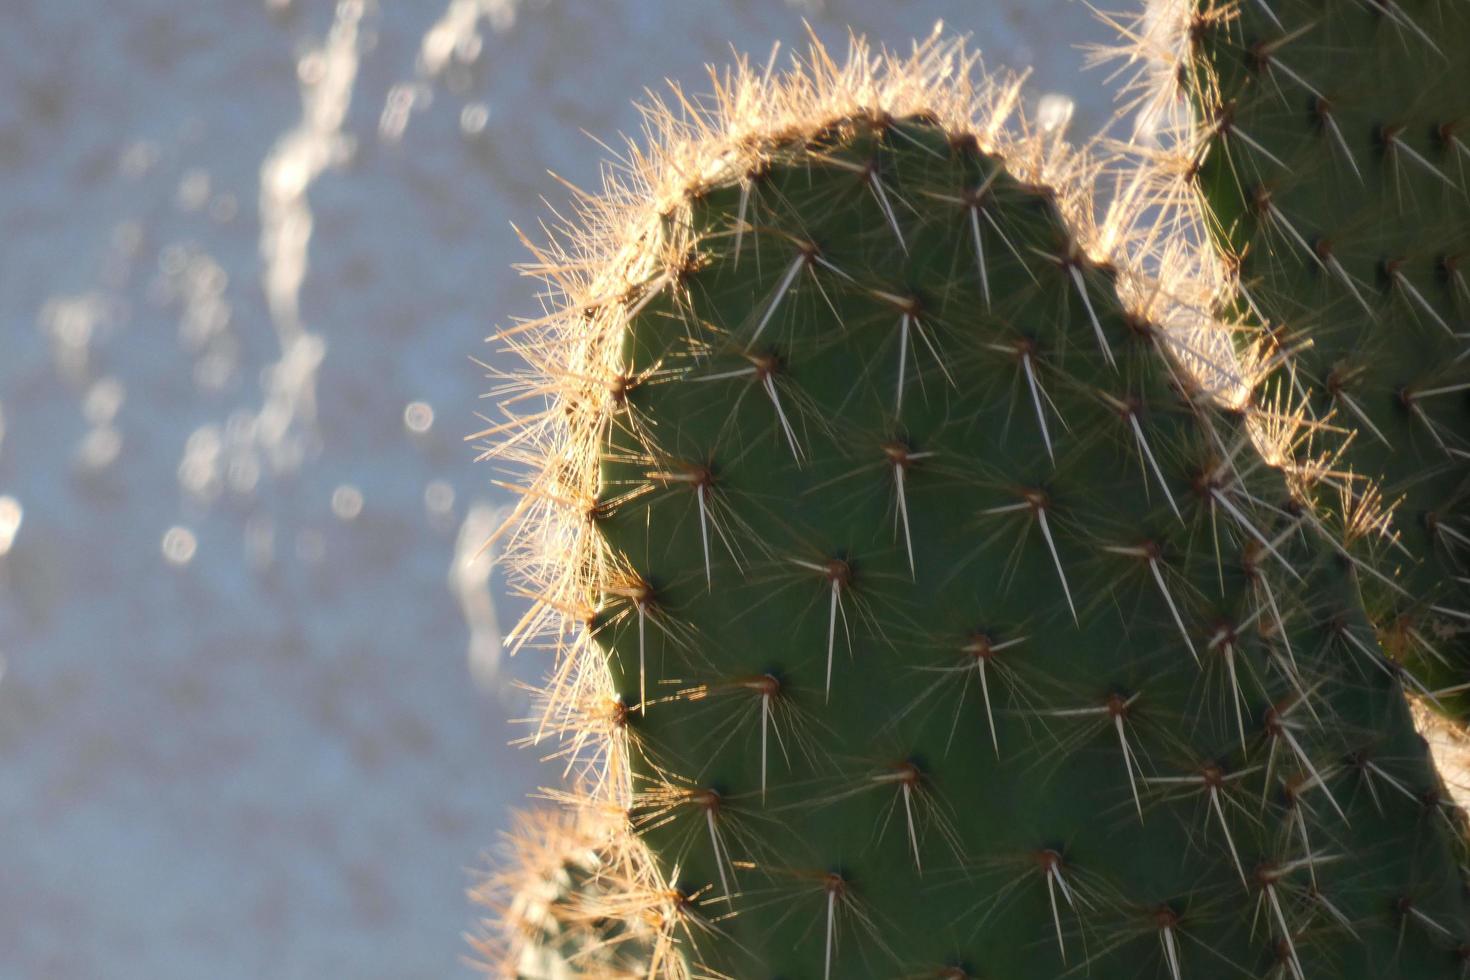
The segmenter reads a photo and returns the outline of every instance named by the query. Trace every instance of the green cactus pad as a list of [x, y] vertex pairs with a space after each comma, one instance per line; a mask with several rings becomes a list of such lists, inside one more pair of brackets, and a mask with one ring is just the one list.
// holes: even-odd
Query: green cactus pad
[[1460, 2], [1249, 0], [1227, 8], [1200, 4], [1190, 29], [1185, 78], [1202, 128], [1196, 148], [1197, 184], [1215, 238], [1239, 269], [1241, 309], [1269, 324], [1294, 367], [1312, 415], [1354, 432], [1351, 442], [1327, 433], [1312, 445], [1336, 453], [1335, 472], [1319, 482], [1315, 503], [1327, 523], [1343, 527], [1356, 519], [1341, 493], [1346, 471], [1379, 483], [1385, 503], [1394, 506], [1395, 545], [1368, 534], [1359, 550], [1372, 573], [1364, 577], [1365, 601], [1385, 646], [1455, 718], [1470, 719], [1470, 519], [1470, 164], [1470, 5]]
[[606, 906], [632, 887], [621, 839], [595, 810], [536, 810], [518, 814], [513, 830], [507, 834], [498, 871], [470, 893], [473, 899], [495, 915], [472, 942], [487, 967], [507, 980], [634, 980], [649, 975], [652, 933], [645, 921], [606, 915]]
[[519, 538], [539, 601], [522, 633], [556, 643], [560, 657], [550, 696], [574, 717], [578, 695], [603, 683], [624, 702], [600, 784], [627, 812], [659, 883], [638, 899], [659, 925], [652, 973], [680, 977], [1202, 977], [1459, 978], [1469, 931], [1457, 862], [1460, 825], [1412, 723], [1395, 667], [1380, 653], [1357, 599], [1355, 573], [1302, 518], [1279, 472], [1256, 461], [1242, 418], [1215, 409], [1172, 359], [1173, 340], [1146, 316], [1147, 283], [1090, 256], [1089, 205], [1073, 191], [1042, 188], [1048, 140], [988, 143], [945, 112], [841, 112], [813, 97], [822, 118], [760, 130], [727, 117], [687, 124], [710, 148], [669, 154], [679, 192], [605, 248], [569, 249], [537, 270], [578, 284], [564, 310], [506, 333], [541, 374], [540, 387], [510, 378], [507, 402], [552, 393], [503, 450], [532, 469]]

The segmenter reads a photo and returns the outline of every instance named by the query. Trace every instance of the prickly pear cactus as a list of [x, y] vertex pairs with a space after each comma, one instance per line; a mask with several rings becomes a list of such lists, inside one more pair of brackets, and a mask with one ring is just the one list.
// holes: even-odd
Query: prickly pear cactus
[[1456, 863], [1459, 826], [1357, 600], [1354, 572], [1299, 516], [1280, 472], [1258, 463], [1243, 419], [1215, 407], [1178, 365], [1182, 348], [1153, 318], [1156, 284], [1108, 259], [1131, 215], [1092, 225], [1088, 160], [1010, 120], [1016, 85], [974, 82], [974, 60], [955, 44], [930, 41], [905, 60], [878, 58], [859, 44], [843, 66], [818, 49], [789, 77], [744, 70], [718, 80], [714, 107], [651, 111], [651, 147], [585, 207], [579, 230], [532, 267], [554, 287], [553, 312], [501, 334], [531, 367], [503, 377], [499, 456], [520, 465], [523, 500], [510, 549], [536, 602], [515, 639], [557, 650], [543, 737], [563, 737], [604, 800], [623, 807], [652, 883], [619, 907], [656, 925], [651, 975], [743, 977], [1460, 977], [1470, 936]]
[[[1317, 511], [1364, 564], [1365, 600], [1384, 646], [1453, 717], [1470, 720], [1470, 500], [1470, 184], [1470, 6], [1462, 2], [1251, 0], [1229, 5], [1193, 0], [1165, 0], [1186, 23], [1180, 77], [1188, 90], [1197, 122], [1185, 171], [1205, 209], [1209, 235], [1239, 274], [1236, 309], [1268, 326], [1290, 362], [1309, 414], [1333, 427], [1299, 448], [1328, 451], [1329, 461], [1308, 474]], [[1379, 504], [1393, 507], [1391, 525]]]
[[626, 839], [600, 809], [591, 805], [581, 809], [531, 811], [520, 815], [505, 842], [505, 860], [496, 873], [471, 892], [472, 899], [493, 913], [481, 935], [471, 940], [482, 963], [492, 973], [507, 980], [599, 980], [647, 977], [652, 934], [646, 923], [637, 917], [620, 918], [614, 904], [636, 887], [626, 856]]

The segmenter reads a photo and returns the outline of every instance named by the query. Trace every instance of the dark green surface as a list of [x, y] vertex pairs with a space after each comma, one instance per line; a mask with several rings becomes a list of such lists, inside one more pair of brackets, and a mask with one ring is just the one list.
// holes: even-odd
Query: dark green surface
[[[1317, 888], [1352, 924], [1336, 924], [1312, 892], [1313, 871], [1303, 865], [1273, 886], [1308, 978], [1460, 977], [1453, 948], [1467, 932], [1448, 812], [1435, 801], [1436, 778], [1396, 683], [1338, 635], [1343, 626], [1371, 645], [1348, 570], [1296, 531], [1278, 543], [1298, 582], [1209, 497], [1221, 445], [1237, 449], [1244, 481], [1224, 470], [1222, 490], [1267, 537], [1286, 527], [1278, 474], [1251, 462], [1234, 420], [1189, 405], [1170, 382], [1165, 360], [1121, 312], [1106, 269], [1082, 272], [1118, 367], [1108, 366], [1068, 269], [1066, 231], [1047, 196], [999, 175], [983, 207], [1023, 259], [982, 219], [991, 306], [984, 305], [968, 209], [953, 200], [986, 182], [999, 164], [913, 120], [890, 128], [836, 127], [816, 147], [784, 146], [752, 188], [738, 266], [733, 258], [739, 185], [711, 191], [691, 207], [699, 260], [640, 311], [626, 332], [627, 375], [642, 375], [608, 433], [598, 525], [609, 546], [650, 589], [644, 606], [648, 710], [631, 714], [643, 801], [633, 819], [691, 904], [677, 939], [696, 976], [823, 977], [828, 883], [842, 876], [833, 977], [936, 977], [947, 964], [981, 977], [1168, 977], [1161, 924], [1172, 923], [1184, 977], [1280, 976], [1283, 934], [1265, 906], [1260, 869], [1304, 858], [1298, 807], [1314, 852]], [[609, 592], [597, 632], [625, 698], [639, 700], [639, 620], [632, 578]], [[745, 349], [803, 242], [832, 264], [800, 272], [749, 354], [777, 358], [776, 389], [804, 456], [797, 465], [768, 394], [755, 378], [698, 379], [751, 365]], [[1293, 734], [1327, 785], [1311, 787], [1302, 763], [1267, 723], [1294, 695], [1261, 580], [1283, 612], [1307, 705], [1289, 708]], [[1232, 775], [1222, 805], [1248, 881], [1242, 883], [1204, 791], [1148, 780], [1197, 774], [1213, 763]], [[767, 672], [780, 680], [782, 751], [771, 735], [768, 794], [760, 794], [760, 694], [746, 682]], [[830, 584], [796, 562], [849, 563], [831, 687], [824, 697]], [[981, 631], [997, 642], [1025, 639], [993, 657], [988, 673], [999, 750], [993, 749], [969, 644]], [[910, 574], [887, 444], [930, 455], [905, 470], [916, 569]], [[1113, 697], [1134, 699], [1125, 719], [1144, 815], [1140, 819], [1110, 716], [1055, 713], [1104, 707]], [[988, 514], [1040, 490], [1077, 613], [1075, 622], [1037, 521], [1029, 512]], [[902, 412], [895, 416], [901, 311], [874, 290], [916, 300], [922, 337], [911, 334]], [[1191, 655], [1144, 560], [1106, 551], [1151, 541], [1200, 663]], [[1175, 517], [1125, 418], [1104, 397], [1139, 404], [1141, 425], [1182, 516]], [[736, 868], [727, 902], [707, 828], [705, 789], [721, 793], [716, 821]], [[900, 784], [878, 780], [911, 763], [924, 773], [912, 796], [923, 871], [916, 870]], [[1076, 905], [1056, 894], [1067, 959], [1061, 957], [1041, 855], [1057, 852]], [[710, 583], [706, 581], [695, 486], [666, 474], [709, 471]], [[1018, 351], [1032, 350], [1056, 454], [1049, 459]], [[1246, 622], [1232, 648], [1240, 689], [1239, 723], [1218, 627]], [[850, 168], [873, 165], [902, 229], [902, 248], [871, 183]], [[1444, 931], [1441, 935], [1395, 905], [1406, 897]]]
[[[1202, 21], [1188, 74], [1196, 105], [1206, 118], [1227, 121], [1204, 146], [1199, 186], [1217, 222], [1218, 240], [1241, 261], [1242, 280], [1258, 314], [1291, 346], [1311, 342], [1294, 360], [1316, 416], [1357, 431], [1338, 465], [1381, 483], [1388, 503], [1399, 502], [1394, 525], [1404, 548], [1364, 540], [1360, 554], [1386, 575], [1396, 577], [1403, 594], [1366, 578], [1365, 600], [1385, 644], [1431, 691], [1470, 684], [1470, 592], [1464, 581], [1470, 556], [1470, 411], [1470, 383], [1470, 196], [1470, 4], [1462, 2], [1350, 2], [1346, 0], [1269, 0], [1270, 16], [1253, 0], [1239, 5], [1237, 19]], [[1337, 488], [1323, 486], [1316, 502], [1330, 523], [1342, 523]], [[1470, 717], [1470, 694], [1442, 697], [1449, 715], [1463, 721]], [[1313, 444], [1318, 450], [1341, 446], [1341, 437], [1329, 435]]]

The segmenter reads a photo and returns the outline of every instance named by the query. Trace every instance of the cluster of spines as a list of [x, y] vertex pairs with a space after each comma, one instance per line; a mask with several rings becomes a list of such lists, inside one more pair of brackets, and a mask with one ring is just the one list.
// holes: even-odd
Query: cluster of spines
[[[1322, 556], [1278, 476], [1252, 459], [1247, 426], [1216, 411], [1168, 352], [1186, 343], [1153, 325], [1153, 287], [1096, 259], [1084, 201], [1040, 189], [1039, 140], [982, 145], [972, 122], [873, 98], [872, 86], [789, 99], [807, 118], [744, 145], [738, 163], [623, 223], [596, 276], [560, 258], [541, 271], [578, 277], [578, 290], [558, 317], [511, 331], [553, 397], [503, 444], [535, 468], [525, 509], [556, 511], [556, 524], [526, 522], [539, 595], [527, 637], [574, 634], [551, 690], [551, 730], [585, 731], [576, 707], [611, 695], [620, 778], [602, 777], [680, 899], [660, 939], [711, 976], [786, 965], [791, 975], [1019, 968], [1054, 938], [1057, 964], [1105, 975], [1147, 939], [1162, 976], [1183, 977], [1196, 957], [1292, 976], [1374, 946], [1362, 936], [1419, 928], [1451, 974], [1463, 922], [1444, 859], [1452, 820], [1371, 634], [1355, 613], [1345, 569]], [[1129, 895], [1129, 860], [1189, 862], [1200, 880], [1174, 893]], [[920, 95], [936, 59], [954, 48], [922, 47], [899, 80]], [[1435, 960], [1421, 948], [1368, 954], [1373, 970]], [[792, 495], [740, 480], [751, 465], [802, 486]], [[965, 575], [982, 581], [965, 602], [947, 604]], [[825, 240], [810, 228], [836, 216], [844, 233]], [[778, 748], [787, 779], [773, 786], [770, 761]], [[1118, 852], [1078, 842], [1091, 828]]]

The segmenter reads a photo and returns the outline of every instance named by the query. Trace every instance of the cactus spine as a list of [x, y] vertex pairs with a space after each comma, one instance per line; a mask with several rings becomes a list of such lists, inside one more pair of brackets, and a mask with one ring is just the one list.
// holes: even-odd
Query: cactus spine
[[1193, 109], [1175, 174], [1191, 187], [1173, 192], [1200, 205], [1201, 239], [1215, 243], [1231, 280], [1234, 312], [1269, 329], [1273, 345], [1290, 364], [1292, 389], [1308, 416], [1324, 424], [1315, 438], [1297, 446], [1296, 461], [1319, 521], [1332, 528], [1361, 565], [1364, 599], [1382, 643], [1420, 692], [1462, 723], [1470, 718], [1470, 352], [1470, 196], [1470, 5], [1453, 2], [1254, 0], [1226, 5], [1207, 0], [1170, 0], [1156, 5], [1160, 23], [1174, 22], [1178, 47], [1166, 56]]
[[650, 111], [651, 145], [585, 209], [574, 237], [540, 252], [534, 268], [556, 291], [552, 313], [501, 333], [531, 371], [504, 377], [498, 455], [523, 471], [512, 549], [535, 604], [514, 639], [556, 650], [543, 734], [562, 738], [594, 805], [625, 811], [636, 886], [605, 909], [653, 925], [649, 976], [1101, 976], [1459, 977], [1468, 922], [1456, 866], [1459, 826], [1358, 603], [1352, 570], [1297, 518], [1282, 473], [1256, 462], [1246, 417], [1217, 407], [1181, 365], [1193, 349], [1157, 325], [1158, 284], [1119, 257], [1129, 213], [1094, 227], [1087, 187], [1096, 165], [1012, 119], [1017, 84], [974, 80], [976, 63], [958, 44], [931, 39], [905, 60], [876, 56], [858, 43], [844, 65], [820, 51], [786, 77], [741, 70], [717, 80], [713, 106]]

